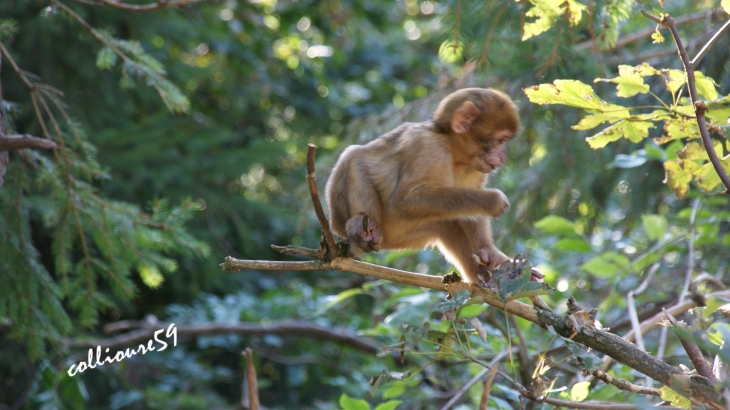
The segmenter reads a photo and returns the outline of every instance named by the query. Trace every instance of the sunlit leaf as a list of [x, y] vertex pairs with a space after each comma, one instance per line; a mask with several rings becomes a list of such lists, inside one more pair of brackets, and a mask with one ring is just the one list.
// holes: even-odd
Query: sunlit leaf
[[577, 25], [580, 21], [582, 17], [582, 13], [587, 7], [575, 0], [530, 0], [532, 7], [524, 14], [528, 18], [535, 17], [535, 20], [525, 22], [524, 26], [523, 41], [540, 34], [551, 28], [559, 18], [567, 14], [572, 25]]
[[[707, 331], [708, 340], [712, 343], [718, 346], [722, 346], [726, 345], [725, 340], [726, 335], [730, 335], [730, 324], [726, 323], [715, 323], [710, 326], [708, 333]], [[725, 301], [723, 304], [727, 302]]]
[[696, 120], [692, 118], [678, 117], [670, 120], [666, 120], [663, 130], [666, 134], [661, 137], [654, 139], [655, 142], [660, 145], [671, 141], [685, 138], [692, 139], [700, 137], [698, 124]]
[[686, 81], [686, 77], [685, 72], [681, 70], [671, 69], [665, 69], [667, 70], [662, 70], [662, 74], [665, 80], [666, 87], [672, 94], [676, 94], [677, 91], [684, 85]]
[[635, 143], [639, 142], [648, 136], [648, 132], [649, 128], [653, 128], [653, 123], [646, 121], [633, 121], [621, 120], [591, 137], [585, 138], [591, 148], [596, 149], [603, 148], [609, 143], [617, 140], [621, 138], [626, 138]]
[[537, 86], [529, 87], [523, 90], [530, 101], [536, 104], [562, 104], [594, 111], [607, 111], [614, 112], [628, 109], [625, 107], [608, 103], [599, 98], [595, 93], [591, 86], [580, 81], [576, 80], [555, 80], [553, 84], [541, 84]]
[[590, 114], [580, 120], [579, 123], [571, 127], [572, 129], [579, 130], [585, 130], [592, 129], [601, 124], [607, 122], [612, 122], [623, 119], [628, 119], [630, 115], [628, 108], [621, 110], [602, 113]]
[[643, 76], [635, 67], [627, 65], [619, 65], [619, 76], [611, 79], [597, 79], [594, 81], [608, 81], [617, 84], [617, 96], [626, 98], [634, 96], [638, 94], [643, 94], [649, 91], [649, 85], [645, 84], [644, 85]]
[[572, 401], [581, 402], [587, 398], [589, 393], [589, 389], [591, 382], [587, 381], [585, 382], [581, 382], [575, 383], [572, 387], [570, 391], [570, 396]]

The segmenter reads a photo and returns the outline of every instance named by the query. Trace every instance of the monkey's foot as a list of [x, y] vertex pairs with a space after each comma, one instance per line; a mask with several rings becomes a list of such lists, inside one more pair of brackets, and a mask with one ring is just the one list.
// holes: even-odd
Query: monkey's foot
[[368, 230], [363, 229], [363, 215], [358, 215], [349, 219], [346, 224], [346, 228], [350, 242], [365, 252], [375, 251], [379, 251], [382, 238], [382, 234], [374, 221], [370, 217], [368, 221]]

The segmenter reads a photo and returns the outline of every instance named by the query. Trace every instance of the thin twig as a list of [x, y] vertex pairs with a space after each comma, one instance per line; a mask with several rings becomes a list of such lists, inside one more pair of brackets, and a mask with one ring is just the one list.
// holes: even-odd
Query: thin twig
[[327, 248], [327, 259], [334, 257], [337, 252], [337, 246], [329, 226], [329, 222], [325, 215], [319, 198], [315, 170], [315, 159], [316, 147], [313, 143], [308, 145], [307, 160], [307, 178], [313, 206], [317, 217], [319, 221]]
[[635, 290], [629, 291], [627, 295], [628, 312], [631, 320], [632, 328], [637, 336], [636, 341], [637, 348], [643, 351], [646, 351], [642, 336], [639, 330], [639, 326], [640, 326], [636, 309], [634, 296], [643, 292], [647, 287], [649, 283], [660, 266], [660, 263], [655, 263], [650, 269], [646, 277], [639, 287]]
[[711, 47], [717, 40], [730, 26], [730, 20], [728, 20], [710, 39], [703, 47], [698, 53], [695, 58], [690, 62], [694, 66], [698, 65], [702, 60]]
[[487, 410], [491, 389], [494, 379], [497, 374], [498, 369], [497, 365], [491, 369], [487, 378], [485, 381], [481, 398], [479, 410]]
[[[498, 364], [502, 359], [508, 355], [509, 351], [505, 350], [496, 355], [481, 371], [466, 383], [452, 396], [450, 400], [441, 407], [440, 410], [448, 410], [453, 406], [467, 393], [470, 388], [490, 372], [494, 372], [496, 374], [498, 368]], [[489, 377], [493, 379], [493, 375]]]
[[253, 361], [253, 352], [251, 348], [246, 348], [242, 354], [246, 360], [246, 377], [248, 389], [249, 403], [249, 410], [260, 410], [257, 382], [257, 378], [255, 368]]
[[693, 202], [692, 211], [690, 215], [689, 223], [688, 246], [688, 256], [686, 276], [682, 291], [679, 297], [680, 302], [684, 301], [689, 292], [694, 264], [694, 248], [695, 232], [696, 216], [700, 201], [700, 198], [696, 198]]
[[660, 396], [660, 389], [636, 385], [626, 380], [622, 379], [616, 378], [600, 370], [595, 370], [589, 373], [593, 376], [603, 381], [616, 387], [621, 390], [636, 393], [655, 396]]
[[687, 78], [688, 89], [691, 101], [695, 108], [696, 119], [698, 124], [703, 143], [709, 159], [726, 189], [730, 189], [730, 178], [724, 169], [714, 149], [709, 135], [705, 118], [705, 113], [707, 109], [704, 103], [698, 99], [693, 63], [691, 62], [677, 30], [675, 22], [673, 18], [666, 13], [660, 18], [642, 9], [642, 13], [648, 18], [664, 26], [669, 28], [675, 41], [679, 55], [684, 67]]

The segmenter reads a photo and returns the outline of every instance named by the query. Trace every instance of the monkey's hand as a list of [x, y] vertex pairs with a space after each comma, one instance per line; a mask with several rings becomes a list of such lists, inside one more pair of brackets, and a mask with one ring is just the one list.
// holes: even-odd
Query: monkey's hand
[[380, 247], [380, 243], [382, 239], [382, 235], [376, 223], [372, 218], [368, 218], [368, 229], [367, 231], [363, 229], [363, 215], [357, 215], [350, 218], [346, 223], [346, 232], [351, 245], [356, 247], [365, 252], [379, 251]]
[[489, 273], [494, 270], [496, 267], [509, 260], [507, 256], [495, 247], [489, 247], [481, 248], [476, 251], [474, 256], [477, 258], [477, 264], [484, 275], [488, 278], [492, 275]]
[[493, 217], [497, 217], [504, 213], [508, 209], [510, 205], [508, 199], [505, 194], [501, 191], [497, 189], [487, 189], [488, 196], [488, 200], [485, 207], [488, 214]]

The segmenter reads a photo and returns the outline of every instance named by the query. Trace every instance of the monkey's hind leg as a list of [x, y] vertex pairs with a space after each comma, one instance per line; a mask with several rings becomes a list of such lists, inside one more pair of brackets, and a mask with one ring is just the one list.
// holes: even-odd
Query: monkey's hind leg
[[473, 256], [475, 252], [474, 246], [471, 239], [463, 227], [458, 221], [452, 220], [448, 221], [443, 221], [438, 224], [438, 235], [437, 245], [439, 249], [450, 263], [454, 264], [460, 272], [465, 282], [472, 283], [477, 283], [480, 275], [485, 281], [489, 281], [490, 275], [486, 267], [479, 265]]
[[[382, 238], [382, 232], [380, 227], [382, 208], [379, 202], [380, 198], [372, 182], [367, 173], [367, 169], [360, 162], [358, 156], [361, 146], [352, 146], [343, 153], [328, 183], [327, 190], [328, 203], [330, 208], [332, 230], [348, 239], [352, 253], [359, 256], [362, 252], [379, 251]], [[367, 226], [363, 223], [366, 214], [368, 218]]]

